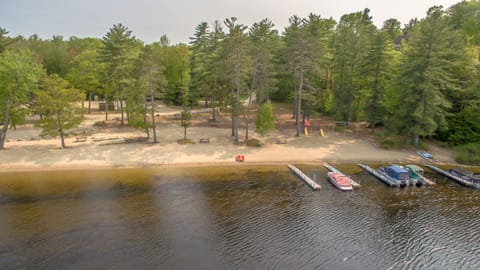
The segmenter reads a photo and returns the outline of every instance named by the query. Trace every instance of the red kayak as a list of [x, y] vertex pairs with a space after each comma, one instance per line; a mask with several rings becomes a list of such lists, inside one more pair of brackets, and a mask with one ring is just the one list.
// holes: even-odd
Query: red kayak
[[343, 174], [335, 172], [329, 172], [327, 173], [330, 183], [338, 189], [344, 191], [352, 191], [353, 189], [350, 178], [347, 176]]

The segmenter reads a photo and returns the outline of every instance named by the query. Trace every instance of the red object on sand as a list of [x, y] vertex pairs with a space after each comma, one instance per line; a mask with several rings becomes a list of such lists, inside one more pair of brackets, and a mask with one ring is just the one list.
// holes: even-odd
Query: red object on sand
[[244, 162], [244, 155], [237, 155], [236, 157], [236, 161], [239, 162]]

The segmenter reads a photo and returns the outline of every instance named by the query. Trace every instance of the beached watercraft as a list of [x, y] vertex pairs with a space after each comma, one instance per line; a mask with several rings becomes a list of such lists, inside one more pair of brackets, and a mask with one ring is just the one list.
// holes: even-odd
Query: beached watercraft
[[425, 184], [431, 185], [435, 185], [435, 183], [424, 176], [424, 170], [420, 167], [416, 165], [412, 164], [407, 164], [409, 165], [405, 165], [405, 167], [410, 173], [409, 177], [411, 178], [409, 179], [419, 179], [416, 181], [420, 181], [422, 185]]
[[340, 190], [345, 191], [351, 191], [353, 190], [352, 183], [348, 176], [345, 175], [341, 173], [335, 172], [328, 172], [327, 175], [330, 182], [333, 186]]
[[431, 162], [433, 162], [434, 158], [433, 155], [425, 151], [417, 151], [417, 154], [423, 158]]
[[427, 167], [438, 173], [451, 179], [465, 186], [477, 189], [480, 189], [480, 181], [475, 179], [477, 177], [468, 177], [468, 173], [466, 176], [464, 171], [462, 173], [463, 169], [458, 168], [454, 168], [447, 171], [444, 170], [435, 166], [429, 165], [424, 165]]
[[402, 187], [406, 186], [406, 182], [399, 181], [387, 175], [384, 168], [380, 168], [377, 170], [375, 170], [368, 166], [363, 164], [358, 164], [360, 167], [386, 184], [392, 187], [397, 187], [401, 186]]
[[383, 174], [391, 181], [398, 184], [398, 186], [403, 187], [408, 186], [410, 183], [409, 173], [408, 170], [401, 166], [397, 165], [391, 165], [385, 168], [379, 168], [377, 171], [381, 174]]

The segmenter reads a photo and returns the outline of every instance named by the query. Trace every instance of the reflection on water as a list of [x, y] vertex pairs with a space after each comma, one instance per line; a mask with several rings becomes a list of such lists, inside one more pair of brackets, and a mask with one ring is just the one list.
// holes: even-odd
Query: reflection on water
[[13, 173], [0, 175], [0, 269], [34, 268], [61, 269], [130, 269], [135, 268], [148, 269], [356, 269], [475, 269], [480, 267], [480, 199], [478, 191], [467, 189], [435, 175], [438, 184], [433, 187], [396, 189], [389, 188], [359, 170], [351, 170], [362, 185], [361, 189], [348, 193], [336, 191], [326, 180], [324, 170], [316, 166], [302, 167], [309, 175], [315, 176], [324, 189], [314, 193], [283, 167], [242, 167], [141, 169], [82, 172]]

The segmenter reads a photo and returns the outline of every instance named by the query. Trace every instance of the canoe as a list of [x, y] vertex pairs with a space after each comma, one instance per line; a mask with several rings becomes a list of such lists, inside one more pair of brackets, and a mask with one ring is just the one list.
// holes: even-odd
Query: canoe
[[351, 181], [348, 176], [345, 175], [337, 172], [328, 172], [327, 175], [330, 182], [333, 186], [340, 190], [345, 191], [352, 191], [353, 189], [351, 182]]

